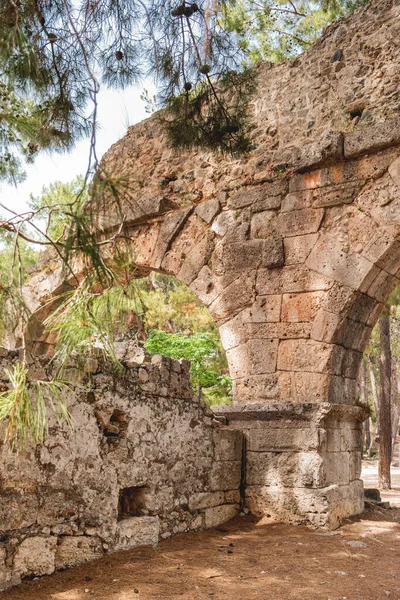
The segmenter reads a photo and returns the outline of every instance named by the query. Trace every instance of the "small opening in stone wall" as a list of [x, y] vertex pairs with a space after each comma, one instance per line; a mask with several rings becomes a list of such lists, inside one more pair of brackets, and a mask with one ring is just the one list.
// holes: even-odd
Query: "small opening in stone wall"
[[131, 517], [143, 516], [144, 514], [148, 514], [147, 504], [148, 498], [148, 489], [144, 486], [137, 487], [129, 487], [121, 489], [119, 494], [118, 509], [118, 520]]
[[360, 107], [355, 109], [350, 112], [350, 119], [352, 120], [358, 117], [359, 118], [361, 118], [363, 112], [363, 108]]
[[101, 412], [102, 411], [96, 411], [96, 417], [100, 427], [102, 430], [105, 437], [110, 438], [122, 438], [126, 437], [129, 421], [130, 419], [126, 413], [115, 408], [110, 416]]

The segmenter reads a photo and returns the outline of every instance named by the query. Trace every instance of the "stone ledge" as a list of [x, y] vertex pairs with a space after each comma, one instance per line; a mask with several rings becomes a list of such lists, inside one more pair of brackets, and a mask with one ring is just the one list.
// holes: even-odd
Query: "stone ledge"
[[354, 158], [364, 154], [372, 153], [382, 149], [400, 144], [400, 119], [394, 119], [379, 124], [369, 128], [353, 132], [345, 135], [344, 140], [344, 154], [345, 158]]
[[339, 404], [323, 403], [283, 403], [261, 404], [248, 404], [228, 406], [222, 406], [214, 407], [213, 411], [216, 417], [224, 419], [228, 425], [236, 421], [280, 421], [284, 420], [299, 421], [319, 422], [326, 418], [337, 419], [341, 421], [355, 421], [360, 422], [364, 421], [368, 414], [367, 409], [362, 407]]

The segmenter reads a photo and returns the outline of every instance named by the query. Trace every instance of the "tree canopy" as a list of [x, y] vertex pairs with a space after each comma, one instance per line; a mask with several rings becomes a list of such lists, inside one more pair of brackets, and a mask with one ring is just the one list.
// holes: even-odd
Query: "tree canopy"
[[[36, 0], [3, 0], [0, 9], [0, 177], [17, 181], [23, 177], [23, 161], [32, 159], [40, 149], [70, 149], [81, 136], [91, 135], [91, 152], [88, 158], [88, 171], [97, 168], [96, 143], [97, 96], [101, 85], [122, 88], [135, 84], [143, 77], [151, 77], [158, 86], [158, 106], [167, 108], [165, 125], [173, 143], [183, 145], [207, 145], [214, 148], [246, 150], [249, 142], [246, 115], [246, 108], [251, 88], [247, 67], [257, 60], [282, 60], [307, 48], [321, 32], [323, 26], [363, 4], [366, 0], [200, 0], [196, 3], [185, 0], [76, 0], [48, 0], [40, 2]], [[228, 100], [224, 90], [235, 88], [235, 101]]]

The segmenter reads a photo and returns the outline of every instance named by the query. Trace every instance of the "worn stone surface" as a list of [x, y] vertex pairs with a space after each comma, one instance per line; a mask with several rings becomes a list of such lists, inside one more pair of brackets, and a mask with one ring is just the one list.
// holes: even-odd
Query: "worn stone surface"
[[243, 431], [246, 439], [246, 505], [253, 514], [271, 517], [292, 523], [305, 523], [317, 528], [336, 528], [346, 517], [363, 512], [363, 486], [360, 480], [361, 464], [361, 424], [367, 413], [364, 408], [327, 404], [287, 404], [259, 404], [217, 408], [216, 413], [224, 417], [229, 426]]
[[[236, 415], [225, 417], [239, 432], [236, 440], [215, 432], [210, 416], [192, 399], [187, 376], [172, 369], [171, 363], [161, 358], [148, 363], [136, 353], [124, 357], [130, 375], [111, 387], [109, 378], [91, 362], [94, 401], [71, 406], [77, 424], [74, 436], [85, 442], [77, 447], [67, 431], [57, 431], [37, 454], [26, 457], [5, 456], [0, 475], [10, 483], [0, 493], [0, 530], [23, 532], [16, 545], [50, 536], [90, 537], [110, 546], [135, 544], [134, 535], [118, 538], [118, 494], [124, 487], [146, 488], [141, 497], [147, 512], [139, 518], [159, 519], [160, 537], [219, 523], [237, 512], [242, 431], [248, 442], [249, 482], [245, 501], [252, 512], [318, 527], [335, 527], [345, 517], [362, 511], [362, 484], [359, 480], [360, 409], [356, 408], [356, 377], [362, 352], [389, 294], [400, 282], [400, 101], [399, 0], [374, 0], [351, 16], [328, 27], [322, 39], [297, 59], [275, 66], [267, 64], [256, 67], [257, 92], [250, 108], [254, 117], [253, 150], [245, 156], [228, 157], [201, 151], [176, 151], [167, 146], [159, 119], [153, 117], [134, 127], [103, 157], [105, 170], [125, 175], [127, 185], [126, 206], [121, 206], [132, 242], [131, 255], [141, 277], [154, 270], [177, 277], [191, 287], [213, 316], [220, 330], [232, 377]], [[42, 256], [23, 293], [33, 315], [25, 336], [36, 354], [52, 353], [56, 335], [44, 333], [42, 322], [57, 305], [48, 301], [74, 285], [51, 252]], [[117, 213], [98, 214], [104, 232], [119, 225]], [[31, 568], [21, 551], [19, 570], [26, 575]], [[0, 378], [11, 359], [6, 355], [0, 362]], [[7, 566], [4, 581], [20, 576]], [[52, 556], [37, 569], [54, 568]], [[330, 59], [342, 49], [341, 66]], [[92, 550], [80, 547], [83, 559]], [[77, 263], [72, 266], [79, 275], [83, 266]]]
[[[355, 379], [357, 367], [352, 351], [363, 352], [370, 332], [388, 295], [400, 281], [400, 142], [399, 133], [400, 80], [399, 27], [400, 9], [397, 0], [374, 0], [353, 15], [330, 26], [314, 46], [293, 61], [275, 66], [261, 64], [256, 68], [257, 92], [251, 107], [255, 123], [253, 151], [241, 157], [222, 156], [201, 151], [176, 151], [166, 146], [160, 121], [152, 118], [129, 129], [125, 137], [111, 148], [103, 160], [107, 170], [127, 175], [126, 220], [133, 243], [132, 255], [140, 276], [154, 269], [177, 277], [191, 287], [209, 309], [221, 331], [234, 381], [235, 401], [275, 400], [355, 402], [349, 380]], [[48, 254], [26, 286], [24, 295], [35, 314], [27, 334], [38, 354], [50, 350], [55, 337], [44, 333], [40, 324], [52, 308], [47, 300], [74, 283], [66, 280], [56, 258]], [[340, 370], [335, 361], [323, 359], [318, 349], [323, 344], [341, 346], [345, 355]], [[296, 341], [295, 357], [285, 358], [288, 341]], [[117, 216], [113, 213], [99, 218], [105, 230]], [[368, 297], [367, 318], [356, 307]], [[318, 374], [311, 389], [304, 385], [310, 374]], [[257, 324], [276, 323], [275, 329], [250, 328]], [[340, 63], [330, 61], [339, 48], [343, 53]], [[265, 340], [264, 347], [255, 338]]]
[[[99, 359], [94, 373], [80, 375], [79, 386], [64, 397], [73, 418], [73, 427], [58, 426], [53, 415], [50, 421], [50, 433], [43, 445], [17, 455], [9, 453], [6, 444], [1, 449], [0, 529], [3, 543], [0, 547], [5, 559], [2, 569], [0, 561], [0, 585], [4, 588], [26, 577], [50, 574], [56, 569], [68, 568], [99, 557], [108, 552], [144, 545], [155, 545], [160, 538], [221, 523], [237, 513], [241, 471], [242, 435], [240, 431], [223, 428], [210, 418], [211, 411], [194, 399], [190, 381], [188, 361], [174, 361], [161, 355], [151, 357], [128, 342], [119, 342], [116, 350], [125, 368], [115, 381], [112, 367]], [[3, 351], [0, 360], [0, 385], [6, 385], [5, 370], [15, 363], [18, 353]], [[51, 376], [48, 360], [38, 360], [31, 365], [31, 371]]]
[[48, 575], [54, 572], [55, 568], [55, 553], [57, 542], [57, 538], [53, 537], [37, 537], [26, 538], [19, 546], [16, 551], [14, 559], [14, 573], [20, 577], [36, 575]]

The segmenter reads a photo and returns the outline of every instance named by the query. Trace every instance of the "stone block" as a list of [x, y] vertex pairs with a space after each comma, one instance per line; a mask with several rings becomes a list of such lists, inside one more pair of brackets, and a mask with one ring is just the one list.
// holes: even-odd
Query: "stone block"
[[329, 393], [326, 400], [335, 404], [350, 404], [354, 405], [356, 398], [357, 387], [357, 383], [356, 379], [340, 376], [331, 376], [330, 386]]
[[212, 199], [201, 203], [196, 207], [195, 212], [199, 217], [207, 223], [210, 224], [218, 213], [219, 213], [221, 209], [221, 205], [218, 199]]
[[163, 220], [157, 242], [152, 259], [153, 264], [156, 268], [160, 267], [166, 253], [172, 240], [177, 234], [183, 226], [192, 211], [192, 207], [188, 207], [180, 210], [176, 210], [167, 214]]
[[294, 322], [280, 322], [278, 323], [250, 323], [245, 326], [246, 334], [248, 339], [284, 339], [309, 338], [311, 330], [311, 323], [306, 323], [302, 322], [298, 323]]
[[224, 503], [224, 492], [204, 492], [191, 495], [189, 499], [189, 510], [191, 511], [204, 509], [212, 507], [218, 506]]
[[343, 357], [344, 351], [342, 347], [332, 344], [328, 344], [311, 340], [282, 340], [279, 345], [278, 360], [277, 366], [279, 370], [294, 371], [304, 371], [322, 373], [341, 374], [341, 362]]
[[214, 220], [210, 229], [219, 236], [222, 237], [226, 236], [228, 233], [238, 228], [238, 222], [235, 216], [235, 211], [231, 210], [225, 210], [218, 215]]
[[326, 290], [332, 287], [332, 281], [327, 278], [323, 275], [313, 271], [303, 265], [292, 265], [277, 270], [263, 269], [259, 269], [257, 279], [256, 290], [259, 295], [277, 294]]
[[223, 243], [219, 243], [213, 255], [212, 261], [213, 271], [218, 275], [223, 275], [230, 272], [238, 273], [256, 268], [260, 265], [262, 258], [262, 241], [253, 240], [229, 244]]
[[204, 265], [208, 262], [210, 256], [213, 249], [213, 243], [212, 236], [209, 231], [193, 248], [185, 258], [180, 269], [177, 274], [178, 279], [188, 285], [189, 285], [196, 279]]
[[307, 402], [326, 402], [329, 397], [329, 393], [331, 385], [332, 375], [307, 372], [294, 372], [287, 374], [291, 376], [291, 397], [293, 401], [302, 403]]
[[255, 273], [247, 274], [243, 273], [223, 290], [213, 303], [209, 306], [209, 310], [215, 320], [225, 319], [240, 310], [249, 306], [253, 303], [255, 294], [254, 285]]
[[357, 181], [355, 182], [348, 182], [341, 184], [321, 188], [314, 191], [312, 205], [314, 208], [323, 207], [331, 207], [346, 204], [352, 204], [361, 188], [361, 183]]
[[335, 283], [325, 296], [321, 307], [328, 312], [331, 312], [335, 314], [344, 314], [355, 305], [358, 294], [354, 289], [344, 286], [338, 283]]
[[282, 201], [281, 212], [287, 212], [297, 210], [301, 210], [306, 208], [310, 208], [312, 204], [313, 195], [311, 191], [307, 190], [306, 191], [296, 192], [292, 192], [287, 195]]
[[257, 375], [234, 380], [233, 384], [234, 392], [234, 397], [237, 402], [244, 403], [256, 403], [265, 400], [276, 399], [279, 393], [278, 390], [278, 373], [274, 373], [269, 375]]
[[40, 537], [38, 536], [25, 539], [18, 547], [15, 553], [14, 559], [13, 570], [14, 574], [20, 577], [49, 575], [55, 571], [55, 556], [57, 544], [57, 537]]
[[394, 276], [390, 275], [385, 271], [381, 270], [368, 289], [367, 294], [376, 300], [381, 303], [385, 303], [393, 290], [398, 286], [400, 282], [398, 278]]
[[117, 523], [116, 542], [112, 545], [115, 551], [133, 548], [140, 546], [157, 545], [159, 538], [160, 526], [159, 517], [134, 517], [123, 519]]
[[376, 305], [376, 300], [365, 294], [358, 293], [347, 315], [348, 318], [361, 323], [368, 324], [372, 314], [375, 309]]
[[349, 453], [349, 467], [350, 481], [359, 480], [361, 475], [362, 464], [361, 455], [361, 449], [359, 448], [358, 450]]
[[343, 156], [343, 134], [340, 132], [332, 131], [328, 131], [323, 134], [319, 140], [304, 145], [300, 156], [294, 160], [294, 166], [296, 170], [304, 170], [318, 165], [327, 164], [342, 160]]
[[225, 351], [232, 349], [247, 341], [245, 330], [243, 326], [243, 321], [247, 320], [245, 312], [247, 316], [247, 311], [252, 309], [246, 309], [242, 313], [230, 320], [220, 325], [219, 330], [221, 341]]
[[231, 349], [226, 352], [226, 355], [229, 367], [229, 370], [233, 378], [238, 378], [245, 377], [251, 371], [251, 367], [249, 361], [247, 348], [247, 344], [241, 344], [241, 345]]
[[252, 239], [268, 239], [276, 230], [275, 223], [276, 219], [276, 215], [274, 211], [264, 211], [253, 214], [251, 221], [251, 235]]
[[261, 516], [269, 516], [287, 523], [300, 524], [307, 524], [317, 528], [334, 529], [340, 525], [344, 518], [361, 513], [364, 508], [363, 487], [362, 482], [358, 480], [346, 485], [333, 485], [318, 489], [298, 488], [284, 488], [280, 486], [271, 487], [265, 486], [248, 486], [246, 499], [248, 507], [253, 514]]
[[323, 296], [323, 292], [307, 292], [309, 293], [287, 294], [283, 294], [281, 320], [287, 322], [309, 322], [313, 320], [321, 304]]
[[55, 569], [61, 569], [70, 568], [91, 560], [100, 558], [103, 554], [102, 545], [98, 538], [82, 536], [77, 537], [67, 536], [60, 537], [60, 542], [57, 546], [55, 558]]
[[310, 335], [313, 340], [330, 343], [341, 343], [343, 337], [343, 333], [342, 331], [345, 320], [343, 316], [325, 310], [321, 308], [317, 312], [313, 322]]
[[242, 434], [239, 430], [222, 429], [217, 429], [213, 432], [214, 452], [214, 456], [216, 461], [241, 460], [242, 450]]
[[277, 222], [277, 226], [278, 230], [283, 237], [289, 237], [314, 233], [318, 232], [324, 216], [324, 209], [303, 209], [301, 210], [296, 210], [285, 213], [281, 213], [278, 217]]
[[353, 158], [365, 154], [375, 152], [382, 149], [400, 144], [400, 119], [394, 119], [362, 130], [349, 133], [344, 136], [344, 153], [346, 158]]
[[254, 188], [246, 188], [242, 190], [228, 199], [228, 207], [230, 208], [237, 209], [256, 204], [256, 203], [265, 205], [265, 208], [270, 208], [275, 209], [280, 207], [280, 199], [279, 195], [271, 195], [266, 185], [262, 187]]
[[320, 482], [322, 487], [333, 484], [338, 485], [347, 485], [351, 481], [350, 474], [349, 453], [336, 451], [337, 452], [331, 452], [320, 454], [322, 463], [321, 468], [321, 478]]
[[317, 429], [310, 429], [309, 427], [287, 428], [276, 428], [250, 429], [246, 435], [248, 442], [248, 451], [253, 453], [270, 452], [280, 452], [297, 451], [316, 450], [319, 446], [319, 439]]
[[224, 491], [238, 489], [239, 487], [241, 475], [241, 461], [217, 461], [212, 464], [209, 476], [209, 487], [211, 491]]
[[282, 295], [270, 295], [268, 296], [258, 296], [252, 306], [244, 311], [243, 316], [243, 321], [248, 322], [255, 323], [280, 322]]
[[271, 236], [264, 240], [262, 244], [262, 251], [261, 264], [263, 267], [274, 268], [280, 267], [284, 265], [284, 250], [283, 241], [280, 235], [276, 232], [272, 232]]
[[[353, 452], [357, 451], [361, 456], [362, 444], [362, 433], [360, 429], [354, 428], [352, 423], [346, 423], [341, 426], [340, 431], [340, 445], [339, 447], [341, 451]], [[336, 452], [338, 449], [336, 447]]]
[[197, 278], [189, 285], [192, 290], [205, 305], [207, 307], [218, 297], [219, 291], [216, 286], [214, 276], [211, 270], [208, 266], [204, 266], [200, 271]]
[[266, 374], [275, 372], [277, 360], [279, 339], [249, 339], [247, 345], [248, 359], [251, 366], [251, 374]]
[[321, 471], [323, 462], [321, 457], [315, 452], [286, 452], [249, 452], [247, 455], [246, 484], [250, 486], [254, 485], [267, 486], [300, 487], [318, 487], [323, 484]]
[[352, 289], [359, 290], [370, 273], [373, 266], [371, 262], [364, 257], [357, 254], [346, 253], [341, 245], [333, 235], [328, 236], [326, 235], [320, 237], [307, 259], [306, 264], [312, 270], [336, 281]]
[[349, 483], [349, 453], [343, 452], [325, 453], [301, 451], [301, 452], [263, 453], [250, 453], [247, 475], [247, 481], [249, 485], [266, 485], [299, 488], [319, 488], [334, 484], [342, 485]]
[[285, 264], [288, 266], [298, 264], [303, 264], [306, 260], [318, 238], [318, 232], [313, 234], [304, 235], [293, 237], [285, 237], [284, 242]]
[[211, 528], [216, 527], [228, 521], [233, 518], [238, 514], [239, 510], [238, 505], [234, 504], [226, 505], [205, 509], [205, 528]]
[[392, 234], [380, 228], [373, 237], [367, 244], [362, 253], [369, 260], [374, 263], [379, 267], [386, 270], [386, 271], [395, 276], [400, 266], [400, 242], [395, 239]]
[[361, 352], [364, 352], [366, 346], [370, 338], [372, 332], [372, 328], [364, 324], [347, 318], [344, 324], [343, 329], [342, 343], [344, 347]]
[[330, 427], [326, 429], [325, 434], [325, 442], [322, 448], [324, 450], [327, 452], [337, 452], [341, 450], [341, 439], [342, 435], [341, 433], [340, 424], [336, 427]]
[[360, 351], [352, 350], [349, 349], [345, 352], [342, 364], [342, 376], [356, 379], [358, 376], [359, 370], [363, 355]]

